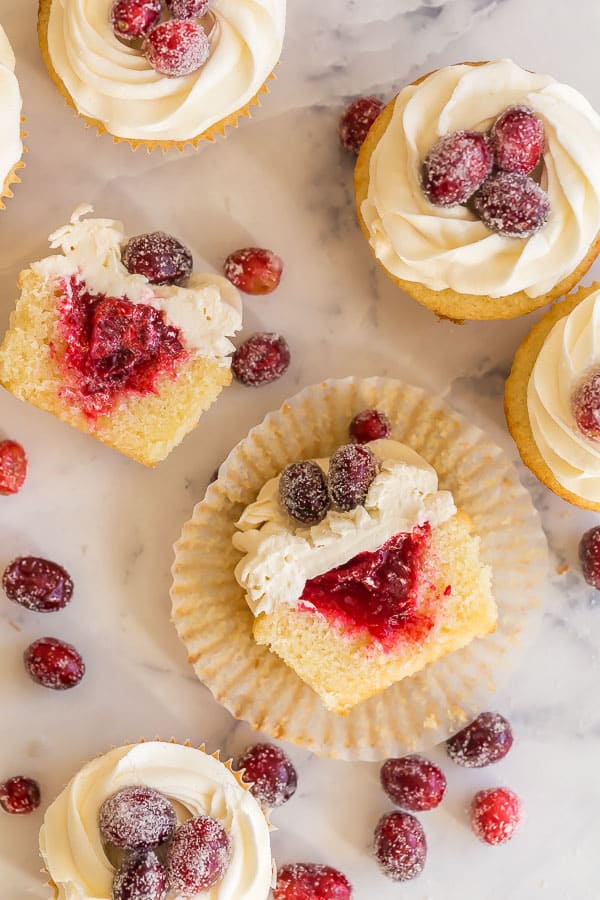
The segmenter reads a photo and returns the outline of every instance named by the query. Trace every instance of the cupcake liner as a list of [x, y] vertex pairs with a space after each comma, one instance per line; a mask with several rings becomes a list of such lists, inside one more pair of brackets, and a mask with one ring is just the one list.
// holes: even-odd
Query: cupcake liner
[[[420, 389], [389, 378], [347, 378], [310, 386], [268, 416], [232, 451], [176, 543], [172, 591], [172, 618], [198, 677], [233, 715], [278, 739], [286, 739], [320, 755], [350, 760], [374, 760], [420, 750], [445, 740], [485, 707], [498, 681], [507, 674], [538, 618], [547, 567], [547, 544], [537, 514], [508, 457], [477, 428]], [[241, 554], [231, 544], [237, 518], [267, 480], [295, 460], [327, 456], [348, 439], [348, 424], [356, 413], [371, 406], [386, 412], [393, 424], [392, 437], [413, 447], [437, 470], [441, 488], [452, 491], [457, 506], [469, 514], [480, 537], [482, 560], [492, 566], [500, 620], [495, 633], [445, 657], [357, 706], [343, 717], [327, 711], [316, 694], [277, 656], [255, 642], [252, 635], [253, 617], [233, 573]]]
[[[0, 210], [5, 208], [6, 205], [4, 201], [13, 197], [13, 193], [11, 186], [21, 182], [21, 178], [17, 174], [18, 170], [25, 167], [25, 164], [21, 158], [11, 169], [6, 176], [0, 190]], [[27, 137], [27, 132], [21, 130], [21, 138], [24, 139]], [[27, 148], [23, 145], [22, 150], [23, 154], [27, 152]], [[25, 118], [21, 116], [21, 122], [25, 123]]]

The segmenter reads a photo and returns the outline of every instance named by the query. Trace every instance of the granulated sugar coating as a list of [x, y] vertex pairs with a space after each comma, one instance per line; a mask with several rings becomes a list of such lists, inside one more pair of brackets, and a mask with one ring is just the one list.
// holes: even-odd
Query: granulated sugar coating
[[16, 558], [8, 565], [2, 576], [2, 586], [9, 599], [30, 610], [38, 612], [52, 612], [63, 608], [70, 602], [73, 592], [73, 582], [67, 571], [61, 566], [51, 561], [37, 557], [28, 556]]
[[5, 440], [0, 442], [0, 495], [9, 495], [18, 493], [22, 487], [25, 481], [27, 472], [27, 457], [24, 448], [17, 442], [10, 440]]
[[145, 42], [145, 53], [149, 63], [157, 71], [165, 76], [182, 77], [191, 74], [201, 67], [207, 61], [210, 51], [209, 40], [202, 26], [192, 20], [173, 19], [162, 22], [153, 28], [148, 35]]
[[151, 851], [134, 853], [126, 857], [116, 874], [113, 883], [112, 900], [164, 900], [167, 889], [166, 874], [164, 868], [155, 854]]
[[216, 819], [202, 815], [185, 823], [178, 828], [167, 852], [166, 864], [168, 883], [173, 890], [181, 892], [185, 895], [193, 895], [211, 886], [222, 878], [229, 863], [231, 852], [230, 839], [222, 826]]
[[374, 852], [377, 860], [383, 872], [394, 880], [399, 881], [411, 880], [420, 875], [424, 867], [427, 854], [427, 845], [424, 831], [419, 821], [413, 816], [407, 813], [399, 812], [393, 812], [381, 818], [375, 830]]
[[282, 866], [278, 871], [277, 884], [274, 893], [275, 900], [352, 900], [353, 895], [352, 888], [348, 880], [341, 872], [327, 865], [307, 863], [297, 863]]
[[600, 440], [600, 371], [591, 371], [577, 388], [573, 394], [571, 401], [571, 409], [578, 428], [586, 438], [596, 441]]
[[135, 236], [129, 239], [122, 252], [122, 262], [130, 273], [144, 275], [150, 283], [158, 285], [182, 285], [191, 275], [193, 264], [192, 254], [186, 246], [174, 237], [162, 231], [156, 231]]
[[494, 154], [494, 160], [496, 167], [504, 171], [528, 174], [533, 171], [540, 161], [544, 147], [544, 126], [542, 121], [536, 117], [532, 110], [524, 106], [513, 106], [504, 111], [494, 124], [491, 135], [491, 141]]
[[160, 0], [115, 0], [111, 12], [111, 21], [115, 35], [120, 38], [129, 41], [133, 41], [145, 36], [161, 17], [161, 5]]
[[370, 129], [377, 118], [386, 105], [379, 98], [372, 96], [360, 97], [353, 101], [341, 116], [338, 127], [338, 133], [342, 146], [351, 153], [358, 155]]
[[166, 0], [168, 9], [173, 17], [177, 19], [189, 19], [200, 18], [206, 14], [210, 5], [210, 0]]
[[318, 464], [312, 461], [302, 461], [290, 465], [284, 469], [280, 477], [279, 486], [279, 495], [281, 504], [288, 514], [297, 521], [307, 525], [319, 524], [325, 517], [330, 505], [326, 476]]
[[501, 714], [490, 712], [483, 712], [472, 723], [449, 739], [446, 746], [448, 755], [454, 762], [464, 767], [473, 768], [485, 767], [504, 758], [512, 747], [513, 741], [513, 733], [509, 723]]
[[505, 787], [479, 791], [473, 799], [470, 812], [472, 829], [475, 835], [483, 842], [493, 845], [504, 843], [513, 837], [520, 823], [522, 815], [522, 804], [520, 798], [513, 792]]
[[99, 825], [104, 840], [124, 850], [147, 850], [158, 846], [171, 838], [175, 830], [177, 822], [175, 811], [168, 799], [154, 789], [141, 785], [124, 788], [105, 800], [100, 810]]
[[259, 386], [277, 380], [288, 368], [290, 361], [290, 352], [286, 340], [280, 335], [273, 333], [256, 333], [244, 342], [234, 353], [232, 357], [232, 372], [236, 380], [248, 386]]
[[412, 755], [401, 758], [386, 760], [380, 772], [380, 778], [383, 789], [393, 802], [402, 807], [414, 811], [425, 811], [437, 807], [443, 799], [446, 789], [446, 779], [441, 769], [425, 758], [418, 755]]
[[261, 743], [249, 747], [237, 761], [236, 768], [243, 771], [244, 780], [251, 783], [250, 790], [253, 795], [262, 806], [272, 808], [281, 806], [293, 796], [297, 788], [297, 772], [291, 761], [282, 749], [272, 744]]
[[497, 172], [486, 180], [473, 198], [473, 206], [476, 213], [488, 228], [509, 237], [527, 238], [536, 233], [547, 221], [550, 209], [549, 196], [532, 178], [522, 174], [502, 172]]
[[264, 295], [273, 292], [279, 285], [283, 270], [283, 261], [279, 256], [269, 249], [256, 247], [247, 247], [233, 252], [226, 258], [223, 268], [224, 276], [240, 290], [251, 295]]
[[39, 785], [34, 779], [23, 776], [15, 776], [0, 784], [0, 807], [7, 813], [13, 815], [22, 815], [29, 814], [39, 807], [41, 797]]
[[357, 414], [353, 419], [349, 427], [349, 435], [354, 442], [359, 443], [366, 443], [375, 440], [388, 438], [391, 432], [391, 422], [386, 414], [376, 409], [366, 409]]
[[458, 131], [450, 134], [438, 140], [429, 151], [423, 163], [422, 180], [424, 192], [432, 204], [444, 207], [449, 207], [464, 203], [471, 197], [491, 171], [493, 163], [493, 156], [487, 136], [477, 131]]
[[596, 526], [585, 532], [581, 539], [579, 546], [579, 558], [583, 575], [587, 583], [596, 589], [600, 589], [600, 526]]
[[354, 443], [341, 446], [330, 458], [328, 480], [329, 492], [332, 500], [341, 510], [349, 511], [364, 503], [370, 486], [378, 471], [378, 462], [372, 451], [366, 446]]

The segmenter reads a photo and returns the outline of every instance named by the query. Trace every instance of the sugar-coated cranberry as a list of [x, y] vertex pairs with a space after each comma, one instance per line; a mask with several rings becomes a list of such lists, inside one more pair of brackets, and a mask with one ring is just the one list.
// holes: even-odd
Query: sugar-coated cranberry
[[220, 823], [209, 816], [202, 815], [184, 823], [177, 830], [167, 852], [166, 863], [168, 882], [171, 889], [187, 894], [195, 894], [213, 885], [223, 877], [230, 860], [231, 848], [229, 837]]
[[210, 4], [210, 0], [166, 0], [168, 8], [174, 19], [189, 19], [200, 18], [206, 14]]
[[448, 740], [446, 745], [448, 756], [455, 762], [464, 767], [475, 768], [483, 767], [499, 761], [505, 757], [513, 745], [513, 733], [509, 723], [501, 714], [490, 712], [483, 712], [475, 720]]
[[112, 891], [112, 900], [164, 900], [168, 888], [165, 869], [154, 852], [135, 852], [125, 858], [115, 875]]
[[375, 409], [365, 409], [354, 417], [349, 428], [349, 433], [352, 440], [361, 444], [380, 439], [384, 439], [388, 438], [391, 432], [391, 422], [385, 413]]
[[290, 361], [290, 351], [286, 340], [280, 335], [273, 333], [255, 333], [237, 348], [232, 357], [232, 371], [236, 380], [248, 386], [258, 386], [272, 382], [281, 377], [288, 368]]
[[6, 567], [2, 579], [2, 586], [9, 599], [32, 611], [43, 612], [52, 612], [63, 608], [70, 602], [73, 592], [73, 583], [69, 574], [62, 566], [42, 558], [28, 556], [17, 558]]
[[429, 151], [423, 163], [422, 180], [424, 192], [433, 205], [448, 207], [464, 203], [471, 197], [491, 172], [493, 161], [493, 156], [488, 139], [484, 134], [474, 131], [457, 131], [439, 139]]
[[600, 370], [592, 370], [578, 386], [571, 397], [571, 408], [578, 428], [586, 438], [596, 441], [600, 440]]
[[506, 236], [524, 238], [535, 234], [546, 222], [550, 211], [549, 198], [546, 192], [530, 177], [518, 173], [498, 172], [488, 178], [473, 197], [473, 206], [476, 213], [488, 228]]
[[317, 524], [325, 518], [330, 505], [329, 495], [326, 476], [318, 464], [312, 461], [302, 461], [287, 466], [281, 474], [279, 484], [279, 495], [282, 506], [291, 517], [304, 524], [309, 525]]
[[85, 673], [85, 665], [80, 653], [71, 645], [56, 638], [47, 637], [36, 640], [24, 652], [24, 662], [27, 672], [35, 682], [45, 687], [55, 690], [63, 690], [72, 688], [80, 682]]
[[348, 444], [339, 448], [330, 459], [328, 478], [328, 486], [331, 499], [342, 510], [349, 511], [364, 503], [370, 486], [378, 471], [377, 459], [368, 447], [358, 444]]
[[373, 96], [358, 97], [349, 105], [340, 118], [338, 126], [338, 133], [342, 146], [351, 153], [358, 155], [370, 129], [377, 118], [385, 107], [384, 102], [378, 98]]
[[278, 807], [287, 802], [294, 794], [297, 788], [297, 772], [288, 756], [277, 746], [266, 743], [259, 743], [248, 748], [237, 761], [236, 768], [244, 770], [244, 779], [251, 783], [250, 791], [260, 804], [267, 807]]
[[276, 289], [280, 282], [283, 270], [283, 261], [279, 256], [267, 249], [255, 247], [251, 247], [235, 251], [229, 255], [225, 261], [223, 270], [226, 278], [240, 290], [250, 295], [262, 295], [270, 293]]
[[296, 863], [282, 866], [277, 872], [277, 882], [274, 892], [274, 900], [351, 900], [353, 895], [350, 883], [341, 872], [327, 865], [308, 863]]
[[210, 44], [204, 28], [193, 20], [171, 19], [158, 24], [148, 34], [145, 41], [145, 52], [147, 60], [154, 69], [161, 74], [172, 77], [183, 77], [196, 71], [207, 61], [210, 51]]
[[422, 871], [426, 862], [427, 848], [425, 833], [419, 821], [412, 815], [402, 812], [393, 812], [382, 817], [377, 826], [375, 832], [374, 852], [377, 860], [384, 873], [394, 880], [399, 881], [406, 881], [417, 877]]
[[418, 755], [410, 755], [405, 757], [388, 759], [382, 767], [380, 774], [381, 783], [384, 790], [393, 802], [402, 807], [414, 811], [425, 811], [437, 807], [441, 802], [445, 794], [447, 782], [441, 769], [425, 758]]
[[504, 111], [494, 124], [491, 135], [491, 140], [495, 164], [500, 169], [507, 172], [515, 172], [527, 175], [534, 170], [541, 158], [544, 146], [544, 126], [542, 121], [536, 117], [531, 109], [521, 106], [514, 106]]
[[175, 831], [177, 823], [175, 811], [169, 800], [156, 790], [141, 784], [123, 788], [105, 800], [101, 807], [99, 815], [99, 828], [104, 839], [115, 846], [128, 851], [153, 849], [171, 838]]
[[131, 41], [144, 37], [159, 20], [161, 13], [161, 7], [160, 0], [115, 0], [112, 6], [111, 15], [111, 21], [115, 35], [120, 38]]
[[193, 263], [192, 254], [186, 246], [174, 237], [163, 232], [159, 231], [137, 235], [129, 239], [122, 252], [122, 262], [130, 273], [144, 275], [152, 284], [161, 285], [182, 285], [191, 275]]
[[27, 458], [23, 447], [17, 442], [10, 440], [5, 440], [0, 442], [0, 495], [9, 495], [18, 493], [25, 481], [27, 470]]
[[24, 776], [15, 776], [0, 784], [0, 805], [5, 812], [15, 815], [29, 814], [39, 807], [41, 797], [38, 783], [34, 779]]
[[600, 526], [595, 526], [584, 533], [580, 541], [579, 548], [579, 559], [585, 581], [596, 589], [600, 589]]
[[493, 845], [504, 843], [513, 837], [520, 823], [522, 814], [522, 802], [516, 794], [507, 788], [497, 788], [479, 791], [474, 797], [471, 806], [470, 813], [472, 830], [481, 841]]

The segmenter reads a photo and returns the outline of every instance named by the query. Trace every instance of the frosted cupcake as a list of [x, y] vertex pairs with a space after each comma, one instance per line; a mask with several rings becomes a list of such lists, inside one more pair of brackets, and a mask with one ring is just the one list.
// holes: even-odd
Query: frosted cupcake
[[7, 37], [0, 25], [0, 119], [2, 127], [2, 140], [0, 144], [0, 210], [5, 207], [4, 199], [12, 197], [11, 185], [20, 181], [16, 171], [23, 166], [21, 159], [23, 148], [21, 137], [21, 117], [22, 101], [18, 83], [15, 74], [15, 57]]

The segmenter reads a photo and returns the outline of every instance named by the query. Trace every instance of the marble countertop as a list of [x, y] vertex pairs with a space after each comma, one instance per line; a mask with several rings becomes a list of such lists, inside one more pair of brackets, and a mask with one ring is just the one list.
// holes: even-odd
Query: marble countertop
[[[245, 299], [245, 330], [279, 330], [288, 338], [294, 359], [282, 380], [256, 391], [234, 385], [163, 465], [150, 472], [3, 392], [0, 396], [0, 434], [22, 441], [30, 457], [30, 476], [20, 496], [0, 499], [1, 568], [16, 555], [37, 554], [62, 562], [74, 576], [77, 594], [68, 609], [53, 617], [30, 613], [0, 598], [1, 741], [0, 778], [23, 772], [39, 779], [43, 793], [42, 810], [26, 818], [0, 816], [0, 894], [4, 900], [47, 897], [36, 846], [43, 808], [84, 761], [115, 744], [145, 736], [188, 738], [234, 755], [254, 739], [247, 726], [233, 721], [195, 678], [168, 618], [172, 545], [216, 466], [253, 424], [303, 386], [330, 376], [379, 374], [403, 378], [444, 396], [517, 458], [501, 413], [503, 384], [514, 350], [536, 316], [496, 323], [445, 324], [404, 296], [377, 270], [353, 218], [352, 163], [339, 149], [335, 132], [338, 114], [349, 96], [376, 91], [386, 96], [421, 73], [457, 61], [510, 56], [529, 69], [550, 73], [580, 89], [599, 109], [600, 89], [596, 64], [600, 7], [590, 0], [574, 5], [536, 0], [325, 0], [291, 0], [286, 48], [272, 91], [259, 112], [225, 140], [196, 152], [148, 155], [97, 137], [69, 111], [50, 83], [37, 49], [34, 0], [1, 0], [0, 17], [16, 51], [29, 137], [23, 181], [0, 218], [0, 326], [6, 326], [19, 270], [45, 252], [46, 237], [83, 200], [94, 204], [99, 215], [123, 219], [130, 233], [159, 228], [180, 235], [207, 266], [217, 268], [230, 250], [251, 243], [273, 247], [286, 261], [285, 281], [273, 297]], [[494, 768], [470, 772], [452, 765], [438, 749], [430, 755], [444, 764], [449, 783], [447, 802], [421, 817], [430, 843], [427, 868], [419, 880], [400, 886], [381, 876], [368, 851], [377, 817], [390, 808], [378, 784], [378, 765], [324, 761], [293, 747], [287, 748], [299, 769], [300, 787], [292, 802], [274, 813], [274, 852], [278, 861], [315, 860], [338, 866], [353, 880], [357, 900], [501, 900], [590, 900], [597, 897], [600, 712], [598, 701], [600, 622], [597, 594], [585, 586], [577, 566], [578, 537], [597, 520], [557, 500], [521, 469], [541, 513], [552, 551], [553, 576], [548, 589], [542, 630], [510, 682], [491, 703], [513, 723], [517, 742], [508, 757]], [[521, 794], [528, 814], [520, 835], [503, 848], [486, 848], [471, 835], [465, 810], [476, 789], [504, 783]], [[48, 633], [73, 642], [85, 656], [88, 674], [77, 690], [53, 694], [30, 682], [20, 656], [31, 640]]]

